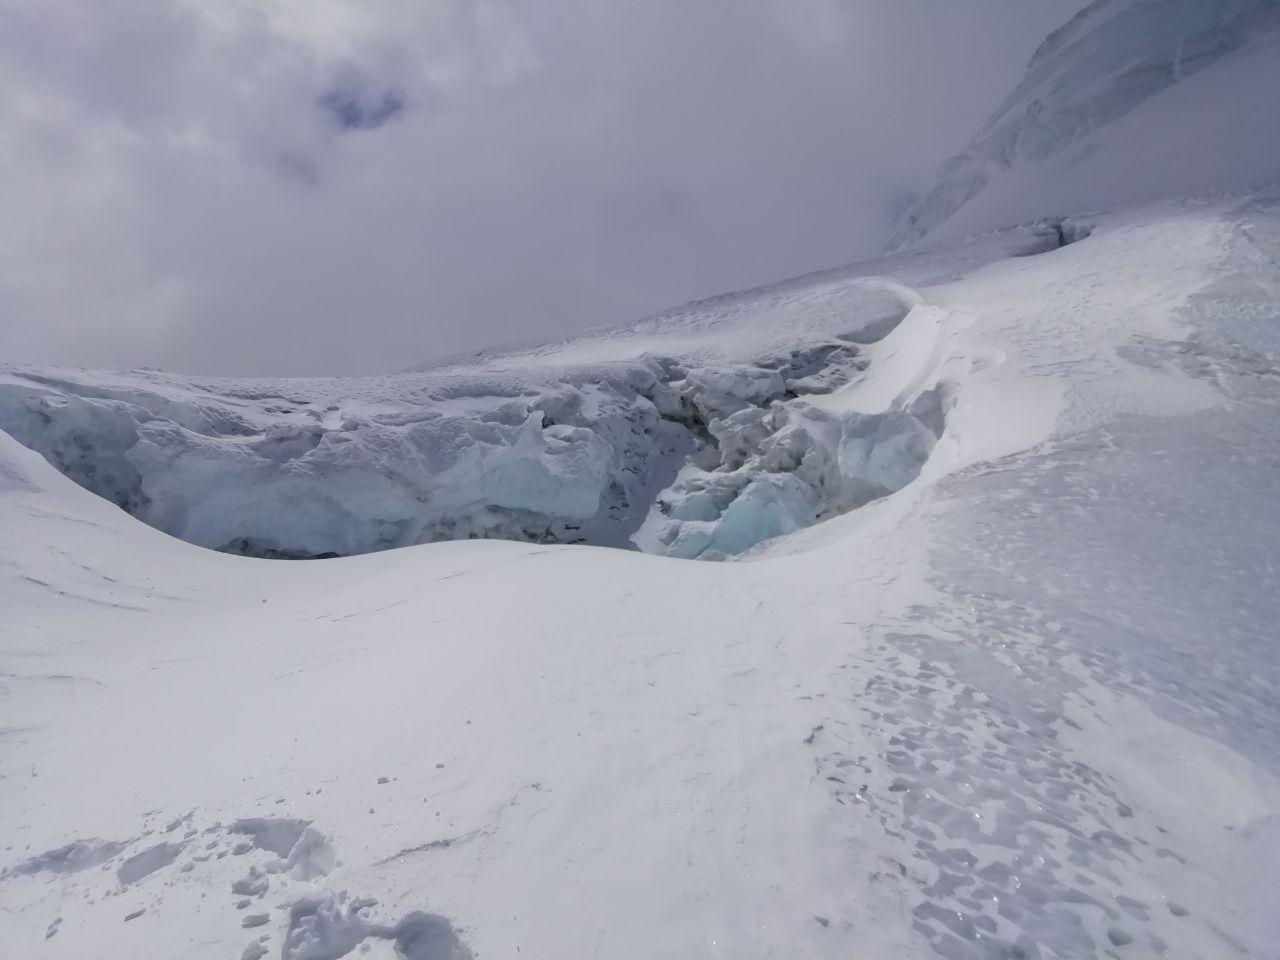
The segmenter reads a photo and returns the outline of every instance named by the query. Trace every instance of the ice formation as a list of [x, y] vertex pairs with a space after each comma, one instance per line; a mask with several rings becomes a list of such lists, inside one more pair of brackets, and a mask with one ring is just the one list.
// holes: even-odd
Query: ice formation
[[[857, 274], [823, 275], [708, 302], [578, 342], [484, 356], [396, 376], [358, 380], [206, 381], [145, 371], [123, 374], [9, 367], [0, 370], [0, 428], [42, 454], [70, 478], [160, 530], [204, 547], [262, 557], [307, 558], [356, 554], [431, 541], [484, 538], [629, 546], [685, 558], [723, 558], [898, 490], [915, 478], [943, 430], [953, 387], [928, 374], [937, 361], [926, 349], [916, 357], [925, 379], [870, 410], [854, 408], [876, 352], [925, 300], [910, 286]], [[1046, 228], [1032, 227], [979, 246], [976, 257], [1040, 250]], [[931, 280], [927, 257], [918, 276]]]
[[[594, 436], [633, 372], [656, 421], [689, 443], [662, 466], [634, 535], [647, 549], [710, 557], [914, 482], [877, 502], [753, 548], [753, 563], [676, 563], [628, 551], [462, 541], [304, 565], [258, 562], [198, 548], [157, 532], [57, 473], [46, 459], [0, 432], [0, 647], [4, 652], [6, 801], [1, 804], [0, 940], [23, 957], [376, 958], [741, 956], [1002, 958], [1265, 957], [1279, 936], [1274, 875], [1280, 844], [1280, 662], [1274, 654], [1280, 583], [1272, 532], [1280, 527], [1278, 270], [1280, 199], [1259, 195], [1183, 201], [949, 247], [928, 265], [916, 253], [874, 266], [917, 292], [843, 275], [720, 303], [701, 318], [723, 321], [730, 304], [768, 304], [759, 326], [711, 323], [722, 349], [701, 347], [686, 324], [492, 356], [381, 381], [213, 383], [146, 373], [8, 372], [5, 414], [64, 403], [136, 425], [153, 409], [204, 444], [261, 444], [264, 426], [303, 418], [281, 398], [379, 413], [433, 407], [439, 419], [517, 402]], [[871, 333], [848, 322], [855, 303], [884, 321]], [[193, 430], [237, 416], [241, 433]], [[796, 333], [834, 300], [840, 315]]]

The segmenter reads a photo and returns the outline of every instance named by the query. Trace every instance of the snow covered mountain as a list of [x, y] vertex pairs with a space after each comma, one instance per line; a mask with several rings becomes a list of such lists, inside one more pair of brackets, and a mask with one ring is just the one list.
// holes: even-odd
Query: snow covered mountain
[[[1280, 885], [1280, 557], [1280, 192], [1218, 181], [1217, 190], [950, 240], [556, 343], [489, 352], [386, 378], [243, 381], [5, 364], [0, 381], [0, 956], [57, 960], [167, 958], [262, 960], [683, 957], [1219, 960], [1278, 956]], [[1211, 75], [1256, 81], [1265, 34], [1101, 128], [1108, 136]], [[1076, 49], [1102, 12], [1169, 4], [1097, 6], [1049, 48]]]
[[[1280, 855], [1280, 197], [1179, 202], [1098, 217], [1087, 240], [1036, 254], [1023, 231], [730, 300], [704, 323], [672, 320], [373, 384], [197, 384], [156, 374], [8, 373], [7, 414], [27, 410], [58, 437], [64, 465], [79, 464], [86, 483], [104, 482], [89, 454], [118, 451], [125, 426], [184, 432], [163, 485], [212, 472], [208, 497], [260, 483], [270, 510], [314, 514], [325, 471], [277, 492], [265, 472], [235, 474], [201, 444], [254, 447], [265, 435], [199, 430], [231, 410], [244, 422], [325, 422], [305, 411], [333, 405], [367, 411], [358, 425], [329, 429], [360, 450], [367, 423], [398, 423], [397, 386], [461, 383], [459, 411], [495, 395], [494, 382], [662, 342], [664, 356], [710, 356], [716, 331], [770, 310], [767, 331], [808, 350], [812, 331], [857, 330], [869, 289], [912, 305], [827, 394], [804, 395], [844, 435], [846, 419], [904, 410], [945, 383], [944, 422], [917, 476], [892, 495], [755, 549], [755, 562], [691, 564], [621, 550], [476, 541], [293, 564], [220, 554], [166, 537], [59, 474], [48, 461], [0, 435], [0, 649], [4, 650], [1, 941], [17, 957], [1267, 957], [1277, 939], [1275, 858]], [[557, 426], [487, 453], [499, 466], [522, 442], [556, 464]], [[72, 435], [94, 439], [71, 461]]]
[[906, 214], [890, 245], [897, 249], [926, 237], [949, 239], [1042, 217], [1074, 213], [1167, 195], [1199, 192], [1227, 185], [1270, 182], [1280, 178], [1280, 124], [1276, 121], [1275, 96], [1280, 87], [1280, 6], [1277, 0], [1097, 0], [1048, 38], [1032, 58], [1026, 76], [964, 152], [944, 165], [937, 186]]

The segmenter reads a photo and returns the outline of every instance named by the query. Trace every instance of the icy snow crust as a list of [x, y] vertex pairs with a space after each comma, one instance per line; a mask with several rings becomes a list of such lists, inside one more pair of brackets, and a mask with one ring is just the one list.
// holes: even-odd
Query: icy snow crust
[[[987, 229], [1021, 219], [1147, 199], [1152, 188], [1170, 194], [1280, 177], [1272, 112], [1280, 44], [1280, 0], [1097, 0], [1047, 39], [1030, 61], [1025, 78], [963, 152], [943, 165], [937, 186], [907, 213], [890, 246], [899, 249], [930, 235], [968, 205], [983, 208], [964, 217], [963, 230]], [[1173, 86], [1198, 86], [1186, 81], [1253, 45], [1261, 73], [1207, 95], [1187, 97], [1172, 116], [1152, 125], [1119, 123]], [[1069, 201], [1067, 209], [1045, 209], [1045, 203]], [[1069, 151], [1066, 161], [1050, 166], [1045, 162]], [[975, 199], [988, 190], [999, 196], [975, 203]], [[1218, 130], [1225, 114], [1230, 128]], [[1103, 162], [1087, 162], [1100, 152]]]
[[[564, 342], [474, 356], [391, 377], [323, 380], [210, 380], [143, 371], [124, 373], [0, 366], [0, 428], [42, 454], [72, 479], [158, 529], [200, 546], [265, 557], [321, 557], [356, 554], [432, 541], [483, 538], [625, 546], [683, 558], [723, 558], [890, 494], [914, 480], [942, 434], [956, 388], [934, 348], [952, 320], [914, 288], [947, 279], [957, 266], [922, 253], [895, 263], [896, 280], [874, 276], [878, 265], [820, 275], [697, 304], [636, 324]], [[972, 243], [960, 259], [974, 263], [1052, 248], [1058, 234], [1042, 225]], [[861, 398], [879, 389], [875, 357], [904, 353], [914, 375], [868, 406]]]
[[[1280, 660], [1278, 656], [1280, 504], [1280, 197], [1171, 202], [1095, 220], [1088, 238], [1032, 256], [1005, 237], [873, 265], [922, 298], [888, 335], [866, 346], [847, 386], [769, 409], [851, 442], [853, 415], [936, 422], [935, 397], [948, 420], [917, 478], [892, 495], [755, 548], [753, 563], [687, 564], [615, 549], [459, 541], [316, 563], [275, 563], [220, 554], [167, 537], [72, 483], [36, 453], [0, 432], [0, 954], [52, 960], [263, 960], [696, 957], [1231, 960], [1274, 956], [1280, 937]], [[354, 405], [349, 382], [305, 398], [278, 385], [200, 384], [153, 375], [57, 374], [83, 393], [24, 372], [7, 389], [133, 425], [110, 405], [167, 404], [170, 423], [236, 414], [280, 423], [285, 400]], [[619, 362], [619, 332], [362, 385], [365, 410], [404, 410], [402, 384], [528, 383], [535, 356], [555, 371]], [[744, 366], [812, 342], [771, 321], [767, 351], [726, 322], [724, 346], [665, 348], [699, 370]], [[672, 329], [626, 334], [639, 354]], [[754, 438], [724, 457], [763, 457], [767, 443]], [[482, 393], [468, 385], [457, 409], [473, 411]], [[860, 281], [841, 303], [865, 304]], [[715, 333], [679, 324], [690, 341]]]

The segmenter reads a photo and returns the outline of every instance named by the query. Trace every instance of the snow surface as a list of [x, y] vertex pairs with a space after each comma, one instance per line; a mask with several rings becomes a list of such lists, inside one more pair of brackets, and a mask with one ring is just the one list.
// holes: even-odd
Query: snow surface
[[[634, 483], [636, 512], [613, 529], [682, 554], [732, 550], [789, 522], [781, 477], [826, 490], [832, 517], [751, 549], [748, 562], [702, 564], [591, 546], [465, 540], [300, 564], [230, 556], [171, 538], [72, 482], [40, 455], [0, 432], [0, 703], [0, 954], [25, 958], [535, 958], [1274, 957], [1280, 938], [1280, 664], [1275, 645], [1280, 612], [1280, 434], [1280, 196], [1264, 194], [1166, 203], [919, 252], [695, 307], [630, 328], [369, 381], [195, 381], [158, 374], [6, 369], [3, 422], [77, 479], [170, 531], [213, 544], [231, 534], [308, 552], [382, 545], [361, 523], [401, 516], [365, 508], [423, 502], [408, 540], [437, 523], [430, 497], [478, 488], [469, 525], [487, 508], [586, 514], [639, 424], [670, 425], [674, 453]], [[675, 515], [714, 500], [737, 471], [746, 482], [715, 521]], [[775, 377], [831, 377], [819, 390], [778, 397]], [[811, 352], [855, 346], [836, 375]], [[414, 455], [427, 479], [402, 490]]]
[[[3, 365], [0, 379], [0, 958], [235, 960], [725, 957], [1007, 960], [1280, 958], [1280, 658], [1275, 654], [1280, 613], [1280, 191], [1238, 185], [1275, 175], [1280, 44], [1271, 0], [1102, 0], [1048, 40], [1021, 86], [898, 239], [935, 245], [703, 303], [566, 341], [483, 352], [386, 378], [233, 380]], [[1196, 186], [1218, 193], [1120, 208], [1135, 197]], [[958, 240], [1021, 219], [1030, 226]]]
[[1280, 124], [1276, 120], [1275, 99], [1280, 84], [1280, 0], [1097, 0], [1047, 39], [1030, 62], [1025, 78], [963, 152], [946, 163], [933, 190], [907, 212], [890, 245], [897, 249], [927, 236], [941, 242], [1023, 221], [1244, 184], [1273, 182], [1280, 178]]

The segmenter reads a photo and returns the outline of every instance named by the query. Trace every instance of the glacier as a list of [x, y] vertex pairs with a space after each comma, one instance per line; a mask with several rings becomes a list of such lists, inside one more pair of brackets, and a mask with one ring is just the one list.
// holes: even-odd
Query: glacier
[[[1280, 182], [1252, 185], [1270, 128], [1250, 127], [1204, 155], [1212, 189], [1124, 201], [1127, 161], [1150, 161], [1151, 132], [1185, 109], [1192, 135], [1254, 118], [1274, 93], [1274, 31], [1204, 35], [1217, 58], [1084, 136], [1102, 139], [1011, 170], [898, 253], [553, 342], [491, 350], [380, 378], [242, 380], [3, 363], [0, 386], [0, 954], [46, 959], [469, 960], [476, 957], [1037, 960], [1229, 960], [1275, 956], [1280, 903], [1280, 557]], [[1170, 3], [1100, 3], [1049, 42], [1046, 64], [1078, 81], [1099, 44], [1145, 56], [1135, 16]], [[1228, 91], [1241, 110], [1215, 128], [1208, 116]], [[1157, 47], [1188, 26], [1149, 31]]]
[[[58, 446], [53, 461], [0, 432], [0, 651], [4, 652], [3, 780], [0, 780], [0, 939], [24, 956], [338, 959], [342, 956], [1264, 957], [1277, 940], [1275, 858], [1280, 855], [1280, 196], [1256, 193], [1170, 201], [1091, 217], [1088, 235], [1066, 246], [1048, 243], [1044, 226], [914, 252], [686, 314], [542, 347], [343, 386], [175, 379], [155, 372], [9, 371], [6, 417], [46, 412], [37, 440]], [[228, 555], [167, 536], [84, 486], [141, 494], [128, 454], [157, 420], [160, 437], [191, 435], [165, 468], [239, 481], [201, 445], [252, 447], [288, 435], [264, 427], [359, 403], [365, 420], [408, 423], [405, 385], [431, 385], [427, 423], [536, 396], [563, 423], [660, 356], [698, 358], [655, 420], [678, 416], [681, 396], [713, 424], [717, 464], [680, 450], [633, 535], [646, 551], [471, 539], [300, 564]], [[813, 331], [856, 332], [868, 312], [851, 311], [836, 327], [824, 306], [865, 304], [869, 288], [885, 299], [880, 328], [829, 387], [777, 403], [771, 369], [816, 375]], [[604, 452], [577, 435], [504, 414], [459, 435], [464, 457], [473, 443], [588, 477], [578, 458]], [[575, 509], [581, 489], [537, 484], [526, 501]], [[731, 556], [763, 531], [743, 563], [690, 563], [646, 554]], [[313, 505], [268, 500], [300, 533]]]
[[[898, 490], [914, 480], [942, 433], [956, 391], [927, 345], [948, 322], [910, 283], [878, 277], [872, 264], [691, 305], [639, 324], [564, 343], [496, 352], [386, 378], [274, 381], [199, 380], [151, 371], [116, 373], [0, 365], [0, 428], [43, 455], [76, 482], [164, 532], [201, 546], [258, 557], [323, 559], [441, 540], [485, 538], [621, 546], [685, 558], [722, 559]], [[969, 244], [965, 254], [975, 262], [1044, 250], [1051, 228], [1038, 224]], [[860, 398], [879, 388], [875, 357], [897, 351], [904, 339], [919, 373], [917, 380], [861, 409]], [[922, 288], [945, 278], [934, 257], [924, 253], [908, 260], [901, 275]]]

